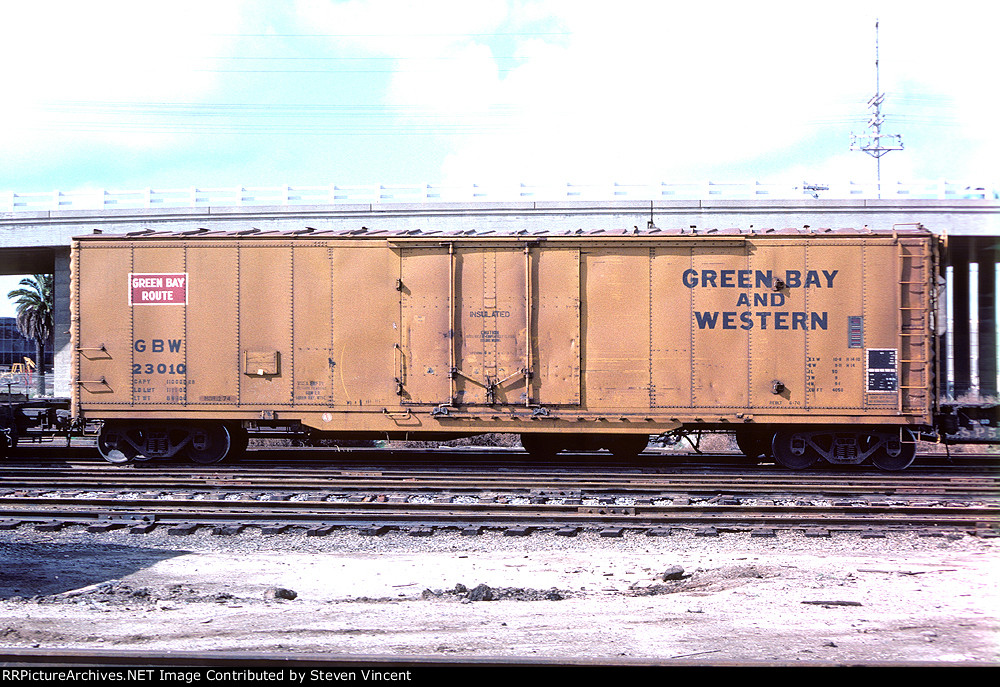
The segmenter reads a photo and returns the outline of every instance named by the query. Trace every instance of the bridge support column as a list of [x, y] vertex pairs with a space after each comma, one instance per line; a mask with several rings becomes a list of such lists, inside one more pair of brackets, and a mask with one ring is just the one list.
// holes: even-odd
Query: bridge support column
[[54, 313], [53, 324], [54, 340], [53, 363], [53, 392], [56, 397], [69, 397], [71, 390], [72, 345], [70, 339], [71, 320], [70, 315], [70, 248], [55, 248], [54, 271]]
[[998, 391], [997, 382], [997, 333], [996, 310], [996, 269], [997, 245], [992, 237], [976, 238], [973, 254], [978, 265], [978, 359], [979, 396], [984, 397], [996, 396]]
[[948, 245], [948, 261], [952, 269], [951, 307], [952, 317], [952, 339], [951, 356], [953, 363], [952, 392], [955, 398], [968, 394], [971, 389], [971, 345], [970, 322], [970, 262], [967, 241], [955, 238]]

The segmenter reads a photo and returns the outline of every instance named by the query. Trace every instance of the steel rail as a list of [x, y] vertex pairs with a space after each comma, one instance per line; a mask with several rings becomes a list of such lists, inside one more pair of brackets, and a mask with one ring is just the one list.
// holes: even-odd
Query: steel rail
[[59, 520], [89, 523], [118, 519], [145, 519], [163, 523], [266, 523], [420, 524], [440, 526], [470, 524], [504, 527], [514, 525], [598, 525], [624, 527], [653, 527], [659, 525], [741, 523], [764, 527], [805, 527], [904, 525], [911, 527], [973, 527], [979, 529], [1000, 527], [1000, 506], [954, 507], [927, 507], [876, 505], [815, 506], [709, 505], [658, 506], [654, 505], [628, 506], [567, 504], [421, 503], [298, 501], [259, 501], [139, 499], [135, 500], [2, 497], [0, 501], [0, 518], [39, 522]]
[[366, 467], [340, 464], [321, 468], [311, 467], [305, 474], [301, 465], [292, 467], [202, 466], [139, 464], [129, 467], [106, 465], [74, 464], [55, 467], [49, 466], [3, 464], [0, 480], [16, 476], [38, 475], [59, 477], [66, 476], [94, 476], [103, 480], [110, 476], [121, 480], [161, 477], [165, 476], [180, 479], [211, 478], [264, 479], [292, 479], [307, 482], [325, 478], [368, 477], [388, 478], [443, 477], [453, 480], [504, 481], [517, 479], [532, 480], [576, 480], [656, 481], [683, 479], [693, 481], [727, 479], [736, 481], [804, 483], [813, 480], [825, 480], [847, 485], [876, 483], [890, 486], [927, 481], [958, 483], [1000, 483], [1000, 475], [967, 474], [952, 472], [945, 474], [886, 473], [876, 472], [869, 474], [834, 471], [792, 471], [751, 467], [740, 469], [702, 471], [694, 472], [670, 468], [647, 469], [624, 466], [619, 469], [598, 469], [590, 467], [568, 466], [557, 470], [550, 467], [498, 466], [488, 462], [480, 462], [466, 472], [454, 467], [401, 467], [390, 464], [371, 464]]
[[508, 490], [557, 492], [562, 491], [660, 495], [666, 493], [736, 493], [855, 494], [860, 492], [900, 496], [938, 495], [989, 498], [1000, 494], [1000, 478], [971, 478], [947, 477], [843, 479], [837, 476], [790, 479], [786, 476], [740, 477], [717, 475], [694, 476], [650, 475], [472, 475], [466, 476], [442, 473], [410, 472], [340, 471], [334, 474], [287, 478], [267, 473], [221, 472], [131, 473], [111, 470], [87, 474], [45, 471], [0, 475], [0, 490], [43, 489], [53, 491], [72, 489], [168, 489], [223, 488], [268, 491], [376, 491], [413, 492], [433, 489], [445, 491], [475, 493], [503, 488]]

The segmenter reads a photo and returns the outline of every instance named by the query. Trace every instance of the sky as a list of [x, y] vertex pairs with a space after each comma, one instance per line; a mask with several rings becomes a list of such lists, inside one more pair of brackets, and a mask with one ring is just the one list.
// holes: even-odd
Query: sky
[[[904, 147], [882, 157], [882, 182], [943, 179], [997, 188], [999, 149], [996, 31], [1000, 21], [1000, 3], [984, 0], [954, 0], [945, 4], [879, 1], [822, 3], [558, 0], [205, 0], [163, 2], [0, 0], [5, 30], [0, 52], [4, 86], [0, 111], [0, 194], [97, 189], [108, 190], [381, 184], [644, 183], [700, 181], [818, 183], [873, 180], [875, 159], [850, 147], [852, 133], [866, 134], [875, 87], [875, 23], [879, 23], [879, 90], [885, 94], [883, 134], [901, 134]], [[2, 296], [13, 286], [0, 279]]]

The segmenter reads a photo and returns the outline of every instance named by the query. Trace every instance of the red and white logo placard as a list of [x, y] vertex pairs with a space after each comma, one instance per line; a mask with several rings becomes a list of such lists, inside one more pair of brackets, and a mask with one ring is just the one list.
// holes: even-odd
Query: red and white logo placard
[[187, 299], [188, 273], [129, 273], [129, 305], [186, 305]]

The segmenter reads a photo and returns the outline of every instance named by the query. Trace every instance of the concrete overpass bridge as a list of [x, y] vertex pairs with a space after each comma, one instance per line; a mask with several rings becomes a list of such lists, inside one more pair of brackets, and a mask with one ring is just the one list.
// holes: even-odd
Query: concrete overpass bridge
[[705, 231], [713, 229], [862, 228], [882, 229], [918, 223], [948, 239], [947, 264], [950, 321], [948, 391], [958, 397], [971, 391], [984, 396], [997, 396], [996, 264], [1000, 243], [1000, 201], [982, 188], [937, 186], [930, 189], [895, 186], [873, 199], [873, 189], [808, 186], [776, 188], [765, 185], [658, 185], [650, 187], [517, 187], [489, 194], [474, 186], [457, 191], [440, 187], [332, 187], [119, 192], [94, 192], [8, 195], [6, 207], [0, 204], [0, 274], [52, 273], [56, 275], [55, 394], [69, 396], [69, 245], [73, 236], [96, 233], [115, 234], [152, 231], [285, 231], [307, 228], [336, 231], [367, 230], [438, 232], [566, 232], [580, 229], [619, 232], [637, 227]]

